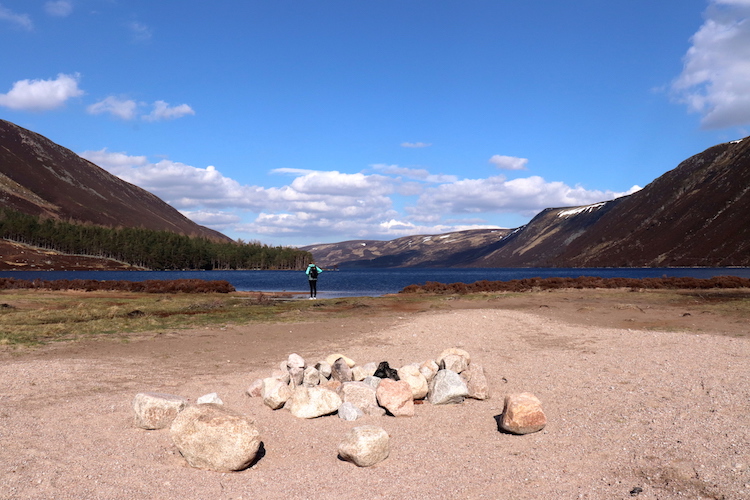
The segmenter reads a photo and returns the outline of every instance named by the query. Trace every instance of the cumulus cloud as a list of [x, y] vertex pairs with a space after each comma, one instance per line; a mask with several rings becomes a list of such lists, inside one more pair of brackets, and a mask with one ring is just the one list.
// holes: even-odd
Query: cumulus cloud
[[671, 89], [676, 100], [687, 105], [689, 111], [698, 113], [702, 116], [701, 123], [704, 128], [723, 128], [750, 124], [750, 0], [713, 0], [705, 13], [705, 22], [691, 39], [692, 44], [684, 58], [684, 64], [682, 72], [672, 84]]
[[289, 240], [312, 239], [319, 241], [356, 238], [376, 238], [387, 239], [416, 234], [433, 234], [470, 229], [500, 227], [492, 221], [498, 214], [507, 213], [531, 216], [548, 207], [578, 206], [611, 199], [627, 193], [586, 189], [580, 186], [571, 187], [561, 182], [548, 181], [538, 176], [509, 180], [502, 176], [477, 179], [459, 179], [454, 176], [437, 176], [424, 169], [410, 169], [392, 165], [376, 165], [377, 173], [326, 171], [292, 168], [272, 169], [271, 174], [290, 176], [290, 180], [277, 188], [243, 184], [225, 175], [215, 166], [200, 168], [165, 159], [154, 162], [143, 156], [135, 156], [103, 150], [82, 152], [82, 156], [112, 173], [157, 195], [198, 223], [220, 230]]
[[174, 119], [189, 115], [195, 115], [195, 111], [187, 104], [183, 104], [175, 106], [170, 106], [167, 102], [159, 100], [153, 104], [153, 109], [151, 113], [142, 117], [145, 121], [158, 121]]
[[72, 13], [73, 7], [72, 3], [68, 0], [59, 0], [55, 1], [50, 1], [46, 2], [44, 6], [45, 12], [49, 15], [59, 17], [66, 17]]
[[407, 148], [424, 148], [429, 147], [433, 144], [429, 143], [419, 142], [403, 142], [400, 146]]
[[84, 92], [78, 88], [79, 74], [72, 75], [60, 74], [53, 80], [23, 80], [16, 82], [8, 93], [0, 95], [0, 106], [4, 106], [14, 110], [43, 111], [50, 110], [61, 107], [68, 99], [82, 95]]
[[489, 159], [489, 163], [494, 164], [497, 168], [505, 170], [525, 170], [529, 159], [509, 156], [499, 155], [494, 155]]
[[132, 120], [136, 115], [138, 105], [135, 101], [126, 99], [124, 100], [111, 96], [87, 107], [88, 114], [97, 114], [108, 113], [124, 120]]
[[637, 186], [626, 192], [619, 192], [595, 190], [588, 190], [580, 186], [571, 187], [562, 182], [548, 181], [539, 176], [507, 180], [503, 175], [480, 179], [467, 179], [427, 189], [419, 198], [415, 206], [410, 209], [410, 213], [420, 220], [437, 220], [445, 214], [500, 213], [517, 213], [529, 217], [546, 208], [555, 207], [578, 206], [617, 198], [638, 189]]
[[26, 14], [18, 14], [14, 12], [0, 4], [0, 21], [7, 21], [16, 26], [29, 31], [33, 30], [34, 27], [31, 18]]

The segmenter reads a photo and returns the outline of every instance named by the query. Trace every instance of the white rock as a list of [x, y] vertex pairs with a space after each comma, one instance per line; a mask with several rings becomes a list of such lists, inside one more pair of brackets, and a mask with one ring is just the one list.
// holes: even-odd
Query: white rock
[[309, 366], [304, 370], [303, 376], [303, 380], [302, 385], [309, 386], [316, 386], [320, 384], [320, 380], [321, 378], [320, 373], [315, 367]]
[[462, 349], [456, 348], [450, 348], [443, 351], [438, 357], [436, 361], [439, 366], [442, 366], [442, 362], [445, 357], [449, 355], [456, 355], [461, 357], [465, 359], [467, 367], [471, 362], [471, 358], [468, 352]]
[[429, 389], [427, 380], [421, 372], [418, 364], [410, 364], [398, 369], [398, 374], [400, 379], [408, 383], [411, 389], [413, 399], [416, 400], [422, 399], [426, 397]]
[[319, 386], [315, 387], [311, 387], [299, 386], [294, 392], [285, 407], [295, 416], [299, 418], [314, 418], [333, 413], [338, 410], [342, 403], [341, 398], [333, 391]]
[[428, 383], [433, 379], [435, 375], [440, 369], [438, 365], [434, 360], [431, 359], [424, 362], [420, 365], [420, 373], [427, 379]]
[[363, 416], [364, 412], [359, 408], [353, 404], [349, 402], [345, 402], [338, 408], [338, 416], [342, 419], [348, 421], [354, 421]]
[[368, 407], [378, 405], [376, 394], [376, 390], [371, 386], [363, 382], [345, 382], [337, 390], [337, 394], [341, 397], [342, 401], [351, 403], [357, 407], [363, 410]]
[[169, 427], [177, 414], [184, 410], [188, 403], [187, 399], [181, 397], [176, 395], [150, 392], [136, 394], [132, 404], [134, 412], [134, 425], [139, 428], [150, 430], [160, 429]]
[[328, 379], [331, 377], [331, 364], [326, 362], [327, 361], [321, 361], [316, 364], [315, 367], [323, 378]]
[[353, 428], [339, 445], [338, 449], [339, 455], [342, 459], [353, 463], [360, 467], [366, 467], [374, 465], [384, 460], [388, 457], [390, 449], [389, 437], [386, 431], [381, 428], [374, 426], [362, 426]]
[[373, 376], [377, 368], [377, 363], [371, 362], [364, 365], [357, 365], [352, 368], [352, 376], [354, 381], [361, 381], [369, 376]]
[[262, 395], [264, 404], [274, 410], [283, 407], [287, 401], [292, 395], [293, 391], [288, 384], [277, 378], [271, 377], [263, 379], [263, 388]]
[[468, 394], [468, 389], [463, 379], [455, 372], [448, 370], [440, 370], [429, 384], [429, 393], [427, 398], [429, 402], [436, 405], [443, 404], [452, 404], [461, 403]]
[[254, 422], [242, 415], [215, 404], [203, 404], [188, 407], [177, 416], [172, 423], [170, 432], [173, 442], [183, 456], [192, 467], [222, 472], [227, 472], [246, 469], [256, 457], [261, 443], [260, 434]]
[[295, 353], [289, 355], [286, 364], [287, 369], [294, 368], [299, 368], [303, 369], [307, 366], [305, 360], [299, 355]]
[[372, 387], [373, 389], [377, 389], [377, 388], [380, 383], [382, 379], [379, 377], [371, 376], [367, 376], [362, 382]]
[[465, 357], [455, 354], [448, 354], [442, 358], [439, 364], [440, 368], [453, 371], [460, 374], [468, 368], [468, 363]]
[[196, 404], [215, 404], [222, 405], [224, 404], [216, 392], [213, 392], [200, 397], [196, 400]]

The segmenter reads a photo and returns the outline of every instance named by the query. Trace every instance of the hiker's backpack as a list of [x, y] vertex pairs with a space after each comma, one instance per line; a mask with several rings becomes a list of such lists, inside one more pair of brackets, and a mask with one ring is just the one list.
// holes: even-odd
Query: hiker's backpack
[[317, 266], [314, 266], [310, 268], [309, 274], [309, 278], [312, 279], [317, 279], [318, 275], [318, 270]]

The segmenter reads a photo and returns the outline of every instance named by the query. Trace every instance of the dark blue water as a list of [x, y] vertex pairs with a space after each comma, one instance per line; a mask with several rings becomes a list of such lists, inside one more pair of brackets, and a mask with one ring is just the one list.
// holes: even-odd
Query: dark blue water
[[[320, 275], [318, 283], [318, 298], [329, 298], [355, 296], [377, 296], [397, 292], [410, 284], [423, 284], [428, 281], [447, 283], [461, 282], [470, 283], [482, 280], [496, 281], [537, 277], [570, 277], [591, 276], [607, 278], [614, 277], [641, 278], [666, 276], [679, 277], [710, 278], [716, 276], [736, 276], [750, 278], [750, 268], [549, 268], [470, 268], [418, 269], [348, 269], [337, 271], [326, 271]], [[227, 280], [239, 291], [258, 291], [275, 292], [282, 291], [308, 293], [307, 277], [303, 271], [35, 271], [0, 271], [0, 277], [49, 280], [62, 279], [82, 279], [139, 281], [151, 279], [188, 279]]]

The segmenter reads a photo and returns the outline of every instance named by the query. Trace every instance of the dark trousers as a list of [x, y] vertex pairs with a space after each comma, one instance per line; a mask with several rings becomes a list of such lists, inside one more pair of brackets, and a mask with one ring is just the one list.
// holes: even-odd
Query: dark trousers
[[315, 279], [309, 279], [310, 291], [310, 296], [312, 297], [316, 297], [317, 293], [317, 280]]

